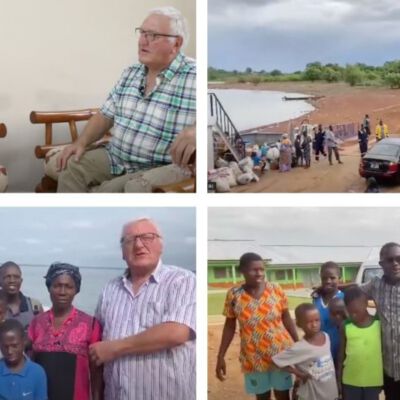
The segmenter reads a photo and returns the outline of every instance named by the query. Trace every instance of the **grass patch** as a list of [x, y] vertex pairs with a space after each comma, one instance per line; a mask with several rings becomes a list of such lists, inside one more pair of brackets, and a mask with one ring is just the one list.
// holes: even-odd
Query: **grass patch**
[[[223, 308], [226, 295], [225, 293], [208, 293], [208, 315], [222, 315]], [[311, 302], [311, 299], [308, 297], [291, 297], [291, 295], [288, 299], [289, 305], [289, 309], [292, 310], [298, 305], [304, 302]]]

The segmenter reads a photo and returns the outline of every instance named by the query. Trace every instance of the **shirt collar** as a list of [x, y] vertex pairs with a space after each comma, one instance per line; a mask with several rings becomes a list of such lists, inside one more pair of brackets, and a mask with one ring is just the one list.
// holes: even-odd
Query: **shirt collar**
[[184, 60], [184, 56], [180, 51], [175, 58], [166, 69], [161, 72], [160, 75], [164, 77], [168, 80], [170, 80], [176, 75], [177, 71], [179, 71]]
[[[161, 276], [162, 262], [160, 258], [156, 267], [149, 277], [148, 281], [146, 282], [150, 282], [159, 283]], [[123, 275], [122, 278], [122, 279], [124, 283], [130, 281], [130, 277], [129, 270], [128, 268]]]
[[2, 375], [15, 375], [26, 376], [28, 367], [29, 367], [29, 363], [30, 361], [24, 353], [24, 355], [25, 363], [21, 370], [17, 372], [11, 371], [8, 367], [4, 359], [3, 360], [3, 368]]
[[13, 316], [19, 315], [20, 313], [29, 311], [29, 309], [27, 299], [23, 294], [22, 292], [19, 292], [20, 304], [19, 310], [17, 314], [13, 314], [13, 313], [10, 307], [7, 307], [9, 316], [10, 315]]

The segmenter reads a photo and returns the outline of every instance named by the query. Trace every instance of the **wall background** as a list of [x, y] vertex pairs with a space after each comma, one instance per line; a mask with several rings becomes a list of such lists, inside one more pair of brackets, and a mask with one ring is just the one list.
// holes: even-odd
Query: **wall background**
[[[7, 125], [8, 135], [0, 141], [0, 163], [8, 168], [9, 192], [31, 192], [40, 180], [43, 170], [42, 161], [33, 156], [35, 145], [44, 143], [44, 126], [31, 124], [29, 120], [30, 111], [67, 110], [101, 106], [109, 91], [116, 82], [125, 67], [137, 61], [137, 40], [133, 29], [140, 25], [148, 11], [154, 7], [171, 5], [181, 10], [188, 21], [190, 30], [190, 39], [185, 51], [188, 56], [196, 57], [196, 33], [195, 0], [147, 0], [144, 6], [140, 1], [120, 0], [113, 2], [102, 0], [59, 0], [55, 2], [51, 0], [38, 0], [34, 2], [12, 2], [0, 0], [2, 19], [0, 26], [1, 43], [0, 48], [0, 121]], [[59, 143], [68, 141], [69, 135], [65, 127], [53, 131]]]

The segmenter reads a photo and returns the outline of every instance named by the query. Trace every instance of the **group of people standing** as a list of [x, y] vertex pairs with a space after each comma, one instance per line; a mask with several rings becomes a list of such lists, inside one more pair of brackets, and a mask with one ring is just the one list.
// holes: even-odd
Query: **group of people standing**
[[50, 266], [45, 277], [45, 284], [50, 296], [51, 308], [45, 312], [38, 301], [26, 296], [21, 292], [22, 278], [21, 268], [14, 262], [7, 262], [0, 266], [0, 349], [3, 357], [0, 361], [0, 399], [13, 400], [85, 400], [160, 399], [195, 400], [195, 276], [190, 271], [161, 263], [163, 245], [162, 235], [157, 225], [151, 219], [143, 218], [127, 223], [123, 228], [120, 242], [123, 256], [127, 266], [125, 273], [109, 282], [101, 293], [94, 316], [89, 315], [73, 306], [75, 297], [81, 290], [82, 277], [78, 267], [65, 263], [56, 262]]
[[[361, 157], [365, 155], [368, 150], [368, 144], [371, 133], [371, 127], [370, 118], [368, 114], [366, 114], [358, 132], [358, 140], [360, 149]], [[387, 124], [385, 124], [381, 118], [375, 128], [375, 134], [376, 142], [378, 142], [385, 138], [389, 138], [389, 130]]]
[[[335, 135], [332, 125], [329, 125], [327, 129], [323, 129], [322, 124], [319, 124], [318, 127], [312, 127], [312, 135], [308, 135], [308, 127], [304, 125], [302, 132], [298, 132], [295, 134], [294, 149], [290, 141], [282, 149], [282, 143], [289, 140], [287, 136], [282, 138], [280, 152], [280, 170], [283, 172], [290, 170], [288, 157], [290, 159], [290, 165], [307, 168], [311, 167], [312, 150], [314, 153], [316, 162], [320, 161], [320, 154], [328, 158], [330, 165], [333, 165], [332, 155], [334, 155], [338, 163], [342, 164], [338, 148], [339, 142]], [[282, 155], [284, 162], [281, 162]], [[295, 158], [292, 160], [292, 155]], [[281, 166], [283, 163], [283, 169]]]
[[[216, 376], [222, 381], [226, 378], [228, 366], [225, 361], [225, 355], [233, 338], [237, 322], [239, 323], [240, 345], [240, 360], [244, 376], [246, 392], [255, 395], [258, 400], [270, 400], [272, 390], [276, 400], [298, 399], [303, 400], [379, 400], [379, 395], [383, 387], [386, 400], [397, 400], [400, 392], [400, 329], [400, 244], [392, 242], [384, 244], [380, 251], [380, 262], [383, 272], [382, 278], [377, 276], [361, 286], [354, 284], [338, 284], [341, 274], [340, 267], [333, 261], [324, 263], [320, 270], [321, 284], [313, 293], [310, 302], [301, 304], [295, 308], [295, 322], [305, 335], [300, 341], [289, 311], [288, 299], [278, 284], [266, 281], [263, 258], [256, 253], [245, 253], [240, 259], [239, 268], [245, 281], [242, 285], [231, 288], [227, 293], [223, 312], [226, 318], [216, 364]], [[373, 299], [376, 306], [376, 317], [368, 313], [368, 299]], [[292, 375], [297, 379], [293, 388]]]

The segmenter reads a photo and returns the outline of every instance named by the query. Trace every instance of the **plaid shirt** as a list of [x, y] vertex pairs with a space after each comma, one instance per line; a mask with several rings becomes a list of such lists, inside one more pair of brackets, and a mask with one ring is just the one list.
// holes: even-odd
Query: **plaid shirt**
[[375, 301], [378, 315], [381, 322], [382, 334], [383, 364], [385, 373], [396, 381], [400, 380], [400, 284], [394, 285], [387, 282], [384, 276], [381, 278], [375, 277], [372, 280], [361, 286], [362, 290], [368, 294]]
[[147, 68], [142, 64], [137, 64], [126, 68], [120, 79], [109, 95], [100, 112], [106, 117], [114, 121], [114, 129], [112, 139], [107, 148], [111, 166], [111, 173], [117, 175], [144, 170], [171, 163], [169, 152], [170, 147], [176, 135], [186, 127], [194, 124], [196, 116], [196, 69], [194, 61], [179, 53], [167, 68], [158, 75], [155, 86], [152, 92], [145, 96], [144, 91], [146, 82]]

